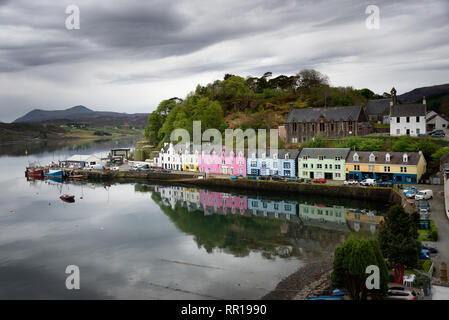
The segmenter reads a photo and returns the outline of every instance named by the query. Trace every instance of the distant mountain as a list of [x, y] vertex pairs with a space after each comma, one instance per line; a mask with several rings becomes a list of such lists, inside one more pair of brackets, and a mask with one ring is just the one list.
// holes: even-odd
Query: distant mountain
[[398, 96], [399, 101], [402, 103], [421, 103], [424, 96], [428, 99], [436, 98], [442, 96], [449, 95], [449, 84], [441, 84], [443, 85], [438, 85], [426, 87], [417, 88], [411, 91]]
[[107, 125], [114, 126], [129, 125], [141, 127], [146, 125], [149, 114], [143, 113], [139, 113], [133, 114], [113, 112], [103, 111], [94, 111], [84, 106], [76, 106], [63, 110], [46, 110], [36, 109], [29, 112], [23, 116], [15, 120], [13, 123], [37, 123], [60, 124], [76, 123], [81, 124], [86, 124], [94, 126], [103, 126]]

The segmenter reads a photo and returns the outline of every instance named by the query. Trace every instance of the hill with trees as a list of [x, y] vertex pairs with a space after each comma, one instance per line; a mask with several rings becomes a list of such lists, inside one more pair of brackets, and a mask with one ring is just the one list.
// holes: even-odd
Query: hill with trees
[[305, 69], [294, 75], [289, 76], [285, 75], [274, 77], [271, 72], [267, 72], [260, 77], [242, 77], [230, 74], [226, 74], [222, 80], [217, 80], [204, 86], [199, 85], [184, 100], [177, 97], [162, 101], [157, 108], [149, 117], [149, 123], [145, 131], [145, 137], [153, 145], [160, 147], [169, 140], [171, 131], [176, 128], [185, 128], [192, 134], [192, 124], [194, 120], [202, 120], [202, 129], [215, 128], [222, 130], [229, 128], [241, 128], [268, 129], [283, 124], [291, 106], [295, 108], [308, 108], [328, 106], [345, 106], [365, 104], [368, 99], [383, 98], [366, 88], [359, 90], [349, 87], [330, 87], [328, 77], [315, 70]]

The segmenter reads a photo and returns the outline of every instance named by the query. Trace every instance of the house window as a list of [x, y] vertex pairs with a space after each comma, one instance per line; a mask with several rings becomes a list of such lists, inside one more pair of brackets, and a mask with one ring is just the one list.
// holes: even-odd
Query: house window
[[285, 170], [284, 173], [285, 176], [290, 176], [291, 174], [290, 170]]
[[317, 169], [322, 169], [322, 165], [321, 164], [317, 164]]
[[420, 130], [418, 127], [416, 130], [416, 134], [419, 135], [420, 134]]
[[243, 174], [243, 169], [240, 168], [238, 171], [240, 174]]
[[273, 168], [277, 168], [277, 164], [279, 164], [277, 162], [273, 162]]
[[308, 172], [307, 171], [303, 171], [303, 176], [307, 176], [308, 178]]
[[375, 167], [370, 165], [369, 167], [369, 171], [372, 172], [376, 171], [375, 170]]
[[360, 170], [360, 166], [358, 165], [354, 165], [354, 171], [359, 171]]
[[401, 167], [401, 173], [406, 173], [407, 171], [407, 167]]
[[320, 131], [323, 132], [324, 132], [325, 128], [325, 124], [324, 123], [320, 123]]
[[418, 115], [416, 118], [416, 122], [420, 122], [420, 117]]
[[396, 117], [396, 122], [399, 123], [400, 123], [400, 117]]
[[396, 129], [396, 134], [399, 135], [400, 135], [400, 129]]
[[251, 167], [257, 167], [257, 161], [251, 161]]
[[386, 154], [386, 162], [390, 162], [390, 154]]
[[324, 160], [324, 156], [319, 156], [319, 160]]
[[339, 173], [335, 173], [335, 178], [340, 178], [341, 176], [341, 174]]
[[409, 155], [405, 154], [403, 156], [403, 162], [406, 163], [408, 162], [408, 156]]
[[308, 168], [308, 164], [307, 163], [303, 163], [303, 168]]
[[359, 157], [357, 153], [353, 155], [353, 160], [354, 162], [358, 162], [359, 161]]
[[293, 132], [295, 132], [296, 134], [297, 128], [297, 123], [293, 123]]
[[335, 157], [335, 161], [340, 161], [343, 159], [340, 157]]
[[262, 167], [264, 170], [267, 166], [266, 167], [266, 163], [264, 160], [262, 163]]
[[329, 167], [329, 169], [332, 169], [332, 164], [330, 164]]
[[279, 210], [279, 204], [276, 204], [275, 202], [274, 206], [274, 210]]
[[239, 161], [239, 165], [243, 165], [243, 161]]
[[290, 163], [288, 162], [284, 162], [284, 163], [283, 167], [287, 169], [291, 168], [290, 167]]
[[291, 205], [287, 204], [285, 206], [284, 204], [284, 209], [287, 211], [291, 211], [292, 208]]
[[369, 157], [369, 161], [371, 162], [375, 162], [375, 156], [372, 152]]
[[341, 168], [341, 165], [335, 165], [335, 169], [338, 170], [342, 169]]
[[303, 160], [308, 160], [308, 156], [303, 156]]
[[390, 167], [389, 166], [385, 166], [384, 169], [385, 172], [390, 172]]

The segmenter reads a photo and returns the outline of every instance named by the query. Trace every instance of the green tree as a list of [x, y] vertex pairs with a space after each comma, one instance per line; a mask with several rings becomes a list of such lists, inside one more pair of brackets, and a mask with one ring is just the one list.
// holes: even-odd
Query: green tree
[[394, 205], [390, 210], [386, 217], [385, 221], [378, 234], [378, 238], [383, 255], [393, 264], [399, 264], [411, 268], [416, 267], [421, 249], [421, 245], [418, 239], [418, 234], [417, 227], [411, 215], [405, 212], [402, 206], [398, 205]]
[[410, 136], [401, 136], [393, 143], [392, 147], [392, 151], [397, 152], [411, 152], [415, 151], [417, 147], [416, 144]]
[[320, 135], [316, 135], [311, 139], [307, 141], [304, 145], [304, 147], [309, 148], [322, 148], [326, 147], [326, 143], [325, 142]]
[[[342, 246], [336, 248], [334, 254], [333, 270], [331, 276], [332, 285], [338, 287], [346, 289], [353, 300], [366, 300], [368, 295], [375, 296], [387, 293], [388, 277], [388, 270], [377, 241], [372, 239], [364, 239], [350, 238], [342, 244]], [[373, 265], [378, 266], [380, 274], [380, 289], [369, 290], [366, 285], [366, 279], [370, 274], [366, 273], [367, 267]]]
[[299, 87], [304, 89], [308, 89], [316, 87], [328, 86], [329, 84], [329, 77], [313, 69], [302, 69], [297, 76], [299, 77]]

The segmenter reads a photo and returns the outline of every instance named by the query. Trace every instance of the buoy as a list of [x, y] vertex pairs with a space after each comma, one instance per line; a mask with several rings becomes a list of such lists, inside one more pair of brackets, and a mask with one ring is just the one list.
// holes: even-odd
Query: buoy
[[80, 196], [80, 199], [83, 199], [83, 196]]
[[11, 210], [8, 212], [13, 213], [14, 213], [14, 210]]

